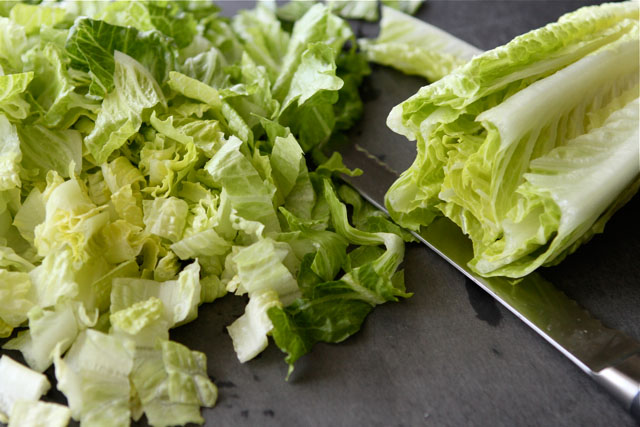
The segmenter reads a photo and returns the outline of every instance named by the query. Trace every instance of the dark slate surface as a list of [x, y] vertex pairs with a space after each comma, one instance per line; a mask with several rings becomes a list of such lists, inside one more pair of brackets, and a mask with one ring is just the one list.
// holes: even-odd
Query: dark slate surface
[[[220, 389], [220, 397], [216, 408], [202, 410], [208, 425], [233, 426], [461, 426], [632, 426], [633, 420], [587, 376], [531, 330], [426, 247], [408, 245], [405, 263], [407, 287], [416, 294], [409, 300], [376, 308], [359, 333], [340, 345], [320, 345], [299, 361], [289, 382], [284, 382], [287, 368], [281, 352], [272, 345], [258, 358], [244, 365], [237, 362], [225, 327], [243, 312], [245, 299], [231, 296], [201, 308], [198, 320], [172, 331], [171, 337], [208, 355], [208, 370]], [[606, 323], [640, 340], [640, 267], [637, 261], [640, 250], [640, 228], [637, 224], [640, 200], [638, 195], [609, 222], [605, 231], [558, 266], [542, 273]], [[417, 15], [484, 49], [495, 47], [526, 31], [556, 20], [562, 13], [573, 10], [588, 2], [570, 1], [429, 1]], [[376, 138], [386, 143], [399, 142], [397, 158], [389, 161], [395, 165], [407, 165], [412, 159], [412, 146], [388, 131], [383, 123], [390, 108], [417, 90], [424, 81], [377, 67], [365, 87], [366, 115], [353, 134], [355, 138]], [[373, 35], [377, 31], [375, 25], [358, 23], [353, 25], [360, 34]], [[227, 14], [248, 3], [227, 1], [222, 4]], [[63, 402], [64, 397], [54, 390], [46, 397]]]

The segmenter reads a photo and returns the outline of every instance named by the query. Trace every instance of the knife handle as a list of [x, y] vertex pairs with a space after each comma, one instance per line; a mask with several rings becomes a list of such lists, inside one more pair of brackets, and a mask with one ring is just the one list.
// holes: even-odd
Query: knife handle
[[617, 399], [622, 403], [626, 410], [628, 410], [636, 421], [640, 422], [640, 354], [637, 353], [614, 365], [603, 369], [598, 372], [592, 374], [595, 380], [605, 388]]

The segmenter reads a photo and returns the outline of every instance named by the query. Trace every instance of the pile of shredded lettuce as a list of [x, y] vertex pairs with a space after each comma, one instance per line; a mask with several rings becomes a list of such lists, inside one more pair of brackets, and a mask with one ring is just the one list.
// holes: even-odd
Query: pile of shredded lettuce
[[[640, 186], [639, 121], [639, 2], [629, 1], [583, 8], [563, 16], [556, 22], [518, 37], [507, 44], [477, 56], [434, 83], [421, 88], [415, 95], [393, 109], [387, 121], [390, 128], [412, 140], [417, 140], [417, 158], [387, 192], [386, 205], [393, 219], [401, 225], [416, 232], [442, 214], [455, 222], [473, 240], [474, 256], [469, 266], [481, 275], [521, 277], [541, 266], [556, 264], [602, 229], [611, 215], [634, 195]], [[370, 55], [385, 55], [385, 49], [397, 40], [408, 41], [404, 52], [416, 52], [411, 35], [426, 31], [424, 26], [405, 25], [403, 34], [398, 13], [389, 16], [388, 31], [370, 45]], [[398, 47], [390, 60], [414, 60], [413, 67], [419, 67], [424, 54], [406, 55]]]
[[[363, 109], [357, 88], [369, 68], [357, 50], [350, 26], [321, 3], [305, 9], [295, 23], [281, 20], [273, 2], [264, 2], [227, 20], [211, 2], [135, 2], [46, 2], [39, 5], [3, 2], [0, 11], [0, 337], [12, 337], [3, 348], [20, 351], [29, 367], [41, 373], [54, 364], [57, 388], [65, 394], [70, 409], [36, 401], [49, 386], [39, 373], [0, 360], [10, 374], [0, 377], [0, 420], [16, 425], [33, 419], [47, 420], [47, 425], [65, 425], [70, 416], [84, 425], [124, 425], [145, 415], [152, 426], [203, 422], [199, 407], [214, 405], [218, 390], [208, 378], [206, 356], [169, 339], [169, 330], [196, 318], [199, 306], [230, 293], [249, 296], [245, 313], [227, 328], [240, 362], [252, 359], [267, 346], [269, 335], [282, 350], [290, 367], [317, 342], [339, 342], [356, 332], [374, 306], [406, 296], [400, 265], [408, 235], [367, 204], [350, 188], [337, 185], [332, 176], [347, 171], [338, 155], [323, 159], [317, 148], [352, 125]], [[306, 153], [314, 154], [317, 168], [307, 162]]]

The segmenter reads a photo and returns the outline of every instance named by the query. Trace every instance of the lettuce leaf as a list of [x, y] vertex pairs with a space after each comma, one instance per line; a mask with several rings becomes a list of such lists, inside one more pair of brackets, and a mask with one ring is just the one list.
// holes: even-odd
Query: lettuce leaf
[[302, 297], [285, 307], [271, 307], [267, 313], [273, 325], [272, 335], [276, 343], [287, 355], [285, 360], [289, 365], [289, 375], [293, 370], [294, 362], [310, 350], [318, 342], [340, 342], [359, 330], [362, 323], [373, 307], [388, 301], [396, 301], [398, 297], [407, 297], [403, 283], [397, 279], [396, 271], [404, 255], [404, 247], [401, 236], [389, 233], [369, 233], [351, 227], [348, 221], [346, 207], [338, 199], [329, 181], [324, 181], [324, 191], [331, 211], [333, 227], [339, 235], [343, 236], [351, 243], [361, 245], [384, 245], [386, 249], [380, 256], [349, 271], [338, 280], [325, 281], [311, 269], [311, 257], [306, 256], [300, 268], [299, 277], [301, 284]]
[[467, 62], [474, 56], [481, 53], [480, 50], [444, 31], [423, 21], [401, 12], [391, 7], [383, 6], [380, 34], [376, 39], [360, 39], [359, 43], [369, 61], [393, 67], [407, 74], [421, 75], [430, 81], [436, 81]]
[[[20, 146], [23, 157], [22, 167], [29, 170], [30, 179], [44, 180], [49, 171], [56, 171], [61, 177], [68, 178], [71, 172], [80, 173], [82, 165], [82, 139], [79, 132], [72, 129], [54, 130], [38, 125], [18, 127], [18, 134], [20, 138]], [[46, 144], [41, 143], [46, 140]]]
[[6, 116], [0, 114], [0, 130], [3, 136], [2, 141], [0, 141], [0, 191], [3, 191], [21, 187], [20, 172], [20, 165], [22, 158], [22, 152], [15, 126], [10, 123]]
[[4, 302], [0, 310], [0, 320], [3, 326], [2, 337], [6, 337], [10, 335], [13, 328], [20, 326], [23, 322], [27, 320], [27, 315], [33, 304], [30, 298], [31, 282], [28, 273], [9, 271], [4, 268], [0, 270], [0, 295]]
[[[168, 326], [172, 327], [193, 320], [197, 314], [197, 308], [200, 302], [201, 291], [199, 278], [200, 266], [196, 261], [181, 271], [177, 279], [161, 282], [151, 280], [132, 278], [116, 278], [113, 282], [111, 296], [111, 306], [110, 311], [115, 315], [120, 311], [128, 308], [139, 302], [146, 301], [150, 298], [156, 298], [162, 303], [163, 313], [161, 320], [168, 322]], [[142, 306], [140, 309], [150, 310], [155, 307]], [[126, 316], [134, 316], [135, 311]], [[154, 302], [147, 302], [148, 305]]]
[[25, 72], [23, 73], [0, 75], [0, 110], [5, 114], [12, 119], [17, 120], [25, 119], [30, 113], [30, 105], [24, 98], [23, 94], [26, 90], [28, 85], [32, 80], [34, 76], [34, 72]]
[[264, 350], [268, 345], [268, 341], [267, 334], [272, 330], [273, 326], [266, 312], [272, 307], [281, 307], [282, 305], [278, 297], [278, 293], [270, 289], [263, 291], [254, 292], [245, 308], [245, 313], [226, 328], [233, 342], [234, 349], [240, 362], [245, 362], [252, 359]]
[[42, 26], [48, 26], [52, 27], [65, 21], [67, 15], [64, 9], [57, 7], [39, 7], [30, 4], [18, 3], [10, 10], [9, 18], [14, 22], [22, 26], [27, 36], [35, 34], [39, 32]]
[[54, 427], [63, 427], [67, 426], [71, 418], [71, 413], [68, 407], [60, 404], [52, 403], [41, 401], [32, 401], [20, 400], [14, 403], [9, 422], [8, 427], [35, 426], [44, 425]]
[[34, 233], [35, 237], [34, 244], [41, 256], [53, 255], [59, 250], [69, 249], [74, 262], [86, 261], [89, 257], [89, 241], [108, 221], [110, 215], [102, 208], [94, 205], [81, 185], [75, 178], [62, 182], [54, 178], [49, 184], [45, 193], [45, 217], [43, 222], [35, 227]]
[[286, 53], [290, 39], [290, 34], [284, 31], [273, 10], [270, 9], [264, 5], [260, 4], [252, 11], [241, 11], [234, 19], [232, 23], [234, 31], [238, 35], [246, 50], [246, 53], [256, 65], [265, 67], [271, 81], [277, 77], [282, 65], [282, 59]]
[[102, 107], [96, 119], [94, 128], [85, 140], [86, 146], [98, 164], [104, 163], [115, 150], [119, 148], [139, 130], [143, 120], [143, 112], [159, 104], [164, 105], [166, 102], [161, 90], [153, 77], [140, 63], [123, 53], [115, 52], [113, 79], [113, 90], [106, 94]]
[[46, 41], [42, 40], [40, 44], [28, 51], [24, 56], [28, 67], [33, 70], [34, 76], [28, 87], [28, 91], [31, 96], [34, 110], [40, 116], [39, 120], [48, 128], [65, 129], [74, 124], [79, 117], [84, 116], [94, 119], [101, 105], [89, 95], [77, 91], [72, 76], [72, 71], [66, 68], [67, 59], [65, 55], [63, 43], [61, 47], [56, 41]]
[[332, 11], [344, 18], [349, 19], [361, 19], [369, 21], [377, 21], [379, 17], [378, 14], [378, 0], [372, 0], [352, 1], [344, 0], [330, 0], [328, 4]]
[[129, 403], [130, 393], [129, 375], [132, 370], [135, 347], [132, 341], [112, 336], [91, 329], [82, 332], [78, 337], [64, 358], [61, 357], [61, 350], [57, 350], [54, 356], [57, 387], [65, 393], [73, 418], [86, 425], [120, 425], [129, 423], [130, 415]]
[[158, 340], [167, 340], [169, 337], [169, 322], [163, 319], [164, 313], [164, 306], [161, 299], [153, 296], [149, 298], [135, 303], [126, 308], [113, 312], [109, 317], [112, 328], [111, 332], [115, 335], [124, 336], [134, 341], [137, 347], [142, 347], [153, 348]]
[[115, 88], [117, 79], [114, 75], [117, 61], [114, 52], [121, 52], [141, 63], [148, 70], [155, 80], [163, 83], [168, 77], [169, 71], [176, 68], [177, 47], [173, 44], [173, 40], [168, 38], [161, 32], [156, 30], [141, 32], [134, 27], [109, 24], [103, 21], [80, 17], [70, 29], [65, 48], [69, 58], [71, 68], [91, 74], [90, 93], [104, 97]]
[[81, 305], [67, 301], [62, 301], [50, 309], [43, 309], [38, 306], [33, 307], [28, 313], [29, 330], [20, 332], [16, 338], [6, 343], [2, 348], [20, 350], [26, 362], [36, 371], [43, 372], [52, 365], [55, 349], [66, 351], [71, 345], [80, 331], [90, 326], [94, 326], [97, 320], [97, 312], [92, 320]]
[[256, 169], [241, 151], [243, 144], [240, 139], [232, 137], [207, 163], [205, 167], [215, 182], [225, 190], [231, 206], [236, 212], [238, 216], [250, 221], [257, 221], [263, 224], [266, 231], [280, 231], [280, 226], [273, 205], [270, 189], [266, 186]]
[[413, 15], [417, 12], [420, 7], [424, 2], [424, 0], [381, 0], [384, 9], [385, 6], [391, 8], [398, 10], [406, 14]]
[[36, 401], [49, 390], [50, 384], [45, 375], [31, 370], [23, 365], [4, 355], [0, 356], [0, 422], [7, 422], [9, 416], [15, 408], [15, 404], [22, 401]]
[[2, 75], [8, 75], [22, 71], [23, 64], [21, 58], [27, 47], [27, 42], [26, 33], [24, 27], [16, 23], [10, 19], [3, 16], [0, 19], [0, 66], [3, 71]]

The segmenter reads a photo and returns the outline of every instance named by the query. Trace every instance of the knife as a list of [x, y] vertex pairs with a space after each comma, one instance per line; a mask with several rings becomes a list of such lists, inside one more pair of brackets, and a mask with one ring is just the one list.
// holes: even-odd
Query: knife
[[[443, 216], [418, 233], [412, 233], [420, 241], [433, 250], [493, 297], [540, 335], [615, 397], [632, 416], [635, 420], [640, 422], [640, 342], [617, 330], [606, 327], [586, 310], [537, 273], [530, 274], [517, 282], [501, 277], [484, 278], [474, 273], [467, 265], [473, 255], [471, 242], [456, 225]], [[357, 177], [342, 176], [344, 180], [376, 207], [385, 212], [384, 197], [387, 190], [400, 174], [389, 165], [397, 165], [399, 157], [407, 157], [407, 142], [401, 141], [392, 143], [381, 138], [385, 131], [379, 128], [355, 137], [358, 143], [342, 142], [327, 145], [327, 151], [339, 151], [347, 168], [360, 168], [364, 173]], [[413, 87], [411, 94], [424, 84], [424, 80], [408, 78]], [[391, 85], [398, 85], [398, 79], [389, 78]], [[407, 92], [407, 86], [395, 88]]]

